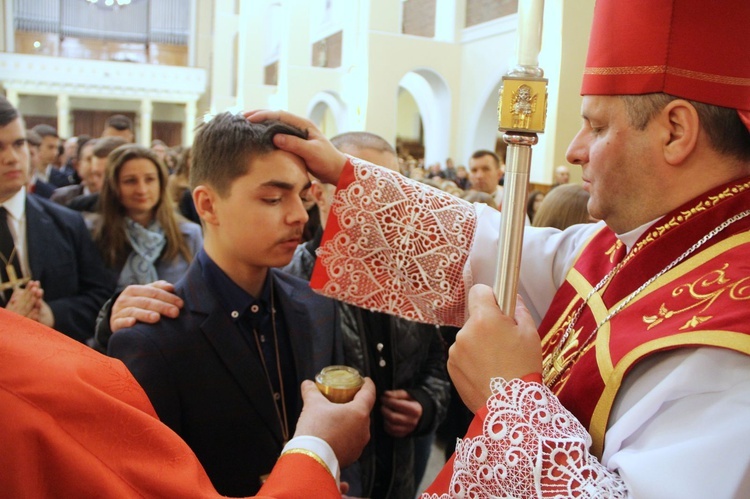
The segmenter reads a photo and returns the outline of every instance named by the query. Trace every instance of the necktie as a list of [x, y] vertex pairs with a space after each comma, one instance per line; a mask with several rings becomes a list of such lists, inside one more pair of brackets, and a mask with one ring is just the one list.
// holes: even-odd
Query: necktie
[[[9, 274], [9, 268], [13, 267], [16, 279], [22, 276], [19, 259], [16, 251], [14, 251], [15, 245], [8, 223], [7, 211], [4, 207], [0, 207], [0, 251], [2, 263], [0, 266], [0, 278], [3, 284], [7, 283], [11, 280]], [[13, 291], [11, 287], [10, 289], [3, 289], [2, 296], [4, 303], [8, 301]]]

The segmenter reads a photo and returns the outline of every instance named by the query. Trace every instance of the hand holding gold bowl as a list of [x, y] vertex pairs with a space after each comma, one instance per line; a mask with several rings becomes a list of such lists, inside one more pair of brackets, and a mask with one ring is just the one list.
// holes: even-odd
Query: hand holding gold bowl
[[337, 403], [346, 403], [352, 400], [364, 383], [364, 379], [357, 370], [348, 366], [338, 365], [334, 365], [323, 368], [316, 376], [315, 383], [322, 394], [332, 402]]

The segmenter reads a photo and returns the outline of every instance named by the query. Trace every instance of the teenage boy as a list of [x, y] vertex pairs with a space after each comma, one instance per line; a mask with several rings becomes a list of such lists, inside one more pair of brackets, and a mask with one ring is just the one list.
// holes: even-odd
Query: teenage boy
[[191, 183], [195, 204], [204, 226], [204, 246], [182, 279], [175, 284], [175, 293], [185, 303], [177, 319], [163, 317], [158, 325], [139, 323], [111, 337], [108, 354], [122, 359], [146, 391], [160, 419], [186, 440], [204, 467], [219, 493], [230, 496], [256, 494], [294, 430], [302, 405], [299, 384], [327, 365], [340, 363], [342, 357], [338, 316], [334, 302], [313, 293], [306, 282], [271, 268], [287, 265], [300, 241], [307, 214], [302, 202], [310, 184], [304, 162], [297, 156], [278, 150], [271, 141], [278, 132], [305, 138], [303, 131], [277, 122], [250, 123], [240, 115], [221, 114], [199, 128], [194, 144]]

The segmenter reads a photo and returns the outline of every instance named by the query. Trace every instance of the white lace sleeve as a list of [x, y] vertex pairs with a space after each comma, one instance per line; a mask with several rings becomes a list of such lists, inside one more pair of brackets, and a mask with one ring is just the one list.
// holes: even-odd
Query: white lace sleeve
[[[402, 316], [417, 321], [448, 325], [461, 325], [465, 322], [467, 285], [465, 278], [466, 266], [476, 227], [476, 214], [471, 204], [447, 193], [406, 178], [395, 172], [352, 158], [351, 163], [354, 169], [354, 181], [336, 193], [331, 212], [337, 223], [328, 222], [326, 237], [318, 251], [318, 261], [325, 267], [328, 280], [319, 289], [323, 294], [365, 308]], [[337, 227], [333, 235], [327, 234], [330, 226]]]
[[463, 498], [620, 498], [628, 496], [625, 484], [619, 476], [602, 465], [588, 451], [591, 440], [585, 429], [545, 386], [516, 379], [509, 382], [497, 377], [492, 382], [492, 394], [487, 403], [489, 412], [483, 422], [483, 435], [459, 441], [448, 495], [423, 495], [423, 499], [435, 499], [448, 497]]

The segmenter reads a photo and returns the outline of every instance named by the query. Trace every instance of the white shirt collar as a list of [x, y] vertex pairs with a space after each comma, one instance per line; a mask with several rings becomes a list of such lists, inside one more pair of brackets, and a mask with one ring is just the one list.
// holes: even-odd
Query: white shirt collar
[[26, 186], [24, 186], [14, 195], [3, 203], [2, 204], [14, 219], [17, 221], [21, 220], [25, 213]]
[[646, 232], [647, 229], [663, 217], [659, 217], [623, 234], [617, 234], [617, 238], [621, 240], [626, 246], [628, 252], [629, 252], [642, 235]]

